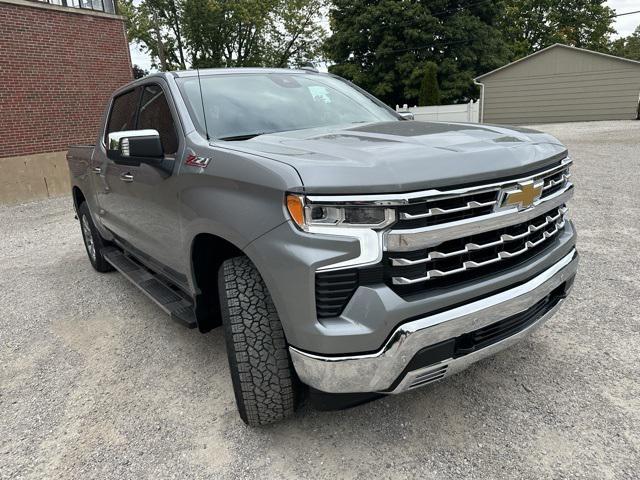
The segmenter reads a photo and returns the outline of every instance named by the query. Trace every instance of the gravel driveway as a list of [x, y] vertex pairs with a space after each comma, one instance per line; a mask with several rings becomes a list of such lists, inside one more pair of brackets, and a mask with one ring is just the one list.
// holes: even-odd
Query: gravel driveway
[[571, 298], [549, 323], [524, 342], [444, 382], [399, 396], [387, 398], [344, 412], [321, 413], [304, 406], [292, 420], [262, 429], [246, 428], [236, 413], [221, 329], [204, 335], [177, 325], [118, 273], [100, 275], [90, 268], [68, 197], [0, 209], [0, 478], [329, 478], [527, 478], [638, 478], [640, 467], [640, 216], [637, 186], [640, 182], [640, 122], [603, 122], [541, 126], [568, 144], [575, 158], [574, 179], [578, 186], [571, 213], [580, 233], [581, 269]]

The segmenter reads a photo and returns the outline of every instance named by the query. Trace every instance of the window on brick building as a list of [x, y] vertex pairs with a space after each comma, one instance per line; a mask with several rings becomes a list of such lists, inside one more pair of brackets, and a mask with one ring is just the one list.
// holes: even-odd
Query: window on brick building
[[84, 9], [107, 12], [108, 13], [116, 13], [114, 0], [36, 0], [45, 3], [67, 7]]
[[136, 129], [135, 128], [135, 120], [139, 95], [139, 88], [120, 95], [114, 99], [106, 130], [105, 141], [109, 133]]
[[160, 86], [156, 85], [146, 85], [143, 91], [137, 127], [139, 129], [153, 129], [159, 132], [161, 141], [165, 154], [175, 154], [178, 147], [178, 140], [172, 115], [166, 98]]

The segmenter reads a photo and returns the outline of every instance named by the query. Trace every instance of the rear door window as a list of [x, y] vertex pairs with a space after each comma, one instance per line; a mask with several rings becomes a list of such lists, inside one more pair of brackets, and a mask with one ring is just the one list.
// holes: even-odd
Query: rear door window
[[162, 88], [158, 85], [153, 84], [144, 86], [138, 119], [137, 129], [153, 129], [159, 132], [164, 153], [170, 155], [175, 154], [178, 148], [178, 140], [172, 115], [166, 98]]
[[136, 129], [135, 125], [139, 94], [139, 89], [135, 89], [122, 94], [116, 97], [113, 102], [105, 134], [105, 143], [109, 133]]

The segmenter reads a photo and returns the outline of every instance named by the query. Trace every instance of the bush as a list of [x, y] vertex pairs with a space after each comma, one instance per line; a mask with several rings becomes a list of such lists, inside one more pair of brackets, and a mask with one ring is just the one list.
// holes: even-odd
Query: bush
[[440, 92], [437, 76], [438, 66], [432, 62], [427, 62], [424, 68], [424, 72], [419, 91], [419, 105], [424, 106], [439, 105], [441, 101]]

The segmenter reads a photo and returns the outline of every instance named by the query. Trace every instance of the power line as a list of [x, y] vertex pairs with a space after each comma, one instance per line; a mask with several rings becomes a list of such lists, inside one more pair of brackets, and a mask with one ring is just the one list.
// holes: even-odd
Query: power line
[[[472, 2], [465, 5], [454, 6], [444, 10], [436, 12], [432, 12], [426, 10], [422, 13], [428, 16], [438, 18], [438, 16], [443, 15], [449, 13], [455, 13], [480, 5], [487, 3], [487, 2], [491, 3], [495, 0], [477, 0], [479, 1]], [[415, 18], [408, 21], [399, 23], [394, 22], [387, 25], [394, 28], [399, 28], [411, 26], [417, 26], [424, 23], [424, 18]]]
[[383, 55], [395, 53], [400, 53], [410, 51], [421, 50], [430, 48], [435, 47], [440, 47], [458, 44], [466, 43], [470, 40], [464, 39], [466, 40], [460, 40], [445, 42], [439, 42], [407, 48], [390, 50], [383, 50], [372, 52], [376, 55]]
[[[464, 40], [457, 40], [446, 42], [436, 42], [429, 44], [417, 46], [409, 48], [386, 50], [382, 50], [373, 52], [375, 56], [397, 53], [402, 53], [410, 51], [421, 50], [437, 47], [441, 47], [460, 44], [469, 42], [466, 39]], [[474, 2], [471, 2], [465, 5], [461, 5], [437, 12], [428, 12], [428, 15], [435, 17], [449, 13], [455, 13], [480, 5], [494, 1], [492, 0], [479, 0]], [[419, 19], [414, 19], [410, 21], [398, 24], [393, 22], [392, 26], [396, 28], [412, 25], [423, 22]]]
[[[428, 15], [432, 17], [437, 17], [444, 14], [456, 12], [463, 11], [469, 8], [484, 4], [484, 3], [491, 2], [494, 0], [477, 0], [479, 1], [472, 2], [465, 5], [461, 5], [453, 7], [437, 12], [424, 12]], [[400, 23], [395, 23], [388, 25], [396, 28], [410, 26], [422, 23], [424, 20], [416, 18], [409, 21]], [[615, 18], [640, 13], [640, 10], [635, 11], [620, 13], [613, 14], [608, 18]]]
[[[410, 51], [421, 50], [436, 47], [441, 47], [459, 44], [467, 42], [467, 40], [457, 40], [459, 41], [439, 42], [435, 42], [430, 44], [417, 46], [408, 48], [387, 50], [381, 50], [372, 52], [375, 56], [397, 53], [401, 53]], [[439, 12], [429, 13], [431, 16], [435, 16], [462, 10], [466, 8], [482, 4], [491, 0], [481, 0], [470, 3], [465, 6], [461, 6], [455, 7], [445, 10]], [[640, 13], [640, 10], [611, 15], [610, 19], [617, 17]], [[413, 21], [402, 24], [393, 24], [393, 27], [404, 26], [421, 21], [415, 18]]]
[[431, 13], [432, 16], [436, 16], [444, 14], [467, 9], [471, 7], [477, 6], [492, 0], [479, 0], [479, 1], [468, 3], [470, 4], [456, 6], [439, 12], [435, 12]]
[[638, 11], [634, 11], [617, 14], [612, 15], [610, 18], [615, 18], [617, 17], [629, 15], [636, 14], [640, 13], [640, 10], [636, 10]]

